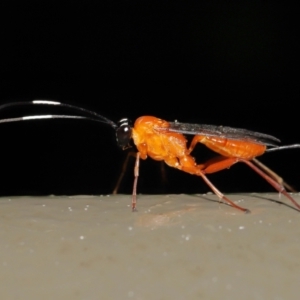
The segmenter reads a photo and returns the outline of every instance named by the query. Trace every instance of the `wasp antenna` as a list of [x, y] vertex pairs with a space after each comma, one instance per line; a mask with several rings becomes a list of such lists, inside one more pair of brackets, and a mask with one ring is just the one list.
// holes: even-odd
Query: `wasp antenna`
[[6, 123], [17, 122], [35, 120], [56, 119], [83, 119], [102, 123], [107, 124], [107, 122], [94, 118], [82, 116], [68, 115], [34, 115], [32, 116], [28, 116], [18, 117], [14, 118], [0, 119], [0, 123]]
[[55, 101], [45, 100], [32, 100], [34, 101], [20, 102], [13, 102], [4, 104], [0, 106], [0, 110], [5, 109], [11, 107], [26, 105], [49, 105], [65, 107], [86, 114], [90, 116], [92, 116], [94, 121], [99, 120], [99, 122], [106, 123], [110, 125], [115, 129], [119, 127], [114, 122], [107, 118], [93, 111], [80, 107]]
[[300, 148], [300, 144], [291, 144], [293, 145], [280, 146], [267, 149], [266, 152], [272, 152], [282, 150], [291, 149]]

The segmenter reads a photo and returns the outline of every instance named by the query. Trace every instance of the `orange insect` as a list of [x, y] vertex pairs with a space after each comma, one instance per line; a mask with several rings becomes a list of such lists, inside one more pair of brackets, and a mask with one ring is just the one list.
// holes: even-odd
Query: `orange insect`
[[[247, 209], [239, 206], [229, 199], [216, 188], [207, 177], [206, 174], [217, 172], [230, 167], [237, 162], [242, 162], [246, 164], [273, 186], [278, 192], [284, 194], [300, 211], [300, 206], [286, 191], [283, 186], [274, 180], [260, 168], [251, 162], [252, 159], [263, 154], [267, 151], [271, 151], [280, 150], [288, 148], [299, 148], [299, 145], [292, 145], [279, 147], [275, 145], [281, 141], [273, 136], [248, 130], [228, 127], [174, 122], [168, 122], [152, 116], [145, 116], [138, 118], [135, 122], [133, 127], [128, 119], [123, 119], [119, 121], [118, 125], [112, 121], [101, 115], [92, 111], [79, 107], [58, 102], [42, 100], [37, 100], [29, 102], [17, 102], [5, 104], [0, 106], [0, 110], [8, 107], [20, 105], [57, 105], [69, 108], [86, 115], [77, 116], [71, 115], [45, 115], [29, 116], [0, 120], [0, 123], [53, 118], [85, 119], [108, 124], [115, 129], [118, 144], [123, 149], [129, 148], [131, 137], [138, 150], [136, 157], [134, 172], [134, 180], [132, 196], [132, 211], [136, 211], [137, 195], [137, 186], [139, 171], [140, 158], [145, 160], [148, 156], [157, 161], [163, 161], [168, 165], [172, 167], [197, 176], [200, 176], [218, 197], [229, 204], [233, 207], [244, 212], [251, 212]], [[197, 164], [191, 154], [197, 143], [202, 143], [215, 152], [220, 155], [202, 164]], [[191, 144], [187, 148], [187, 141], [184, 134], [190, 135], [194, 135]]]

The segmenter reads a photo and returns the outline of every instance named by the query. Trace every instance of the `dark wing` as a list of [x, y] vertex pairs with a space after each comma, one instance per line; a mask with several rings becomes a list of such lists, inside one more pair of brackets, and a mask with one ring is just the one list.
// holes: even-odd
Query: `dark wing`
[[223, 126], [210, 125], [200, 124], [182, 123], [176, 122], [169, 122], [170, 126], [169, 128], [160, 128], [160, 130], [168, 131], [191, 135], [195, 135], [214, 136], [219, 137], [236, 140], [242, 140], [262, 144], [270, 146], [276, 146], [281, 141], [274, 136], [239, 128], [235, 128]]

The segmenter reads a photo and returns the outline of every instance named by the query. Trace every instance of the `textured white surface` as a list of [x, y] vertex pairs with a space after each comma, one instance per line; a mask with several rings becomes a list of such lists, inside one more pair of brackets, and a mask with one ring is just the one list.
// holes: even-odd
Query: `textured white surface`
[[[275, 203], [270, 199], [290, 204], [283, 197], [279, 198], [278, 194], [227, 195], [242, 206], [249, 208], [253, 213], [246, 215], [226, 205], [218, 203], [215, 195], [174, 195], [138, 196], [138, 212], [134, 213], [130, 212], [130, 196], [20, 197], [0, 198], [0, 282], [0, 299], [7, 299], [268, 299], [298, 299], [300, 271], [300, 213], [288, 206]], [[300, 203], [300, 195], [294, 195], [295, 199]]]

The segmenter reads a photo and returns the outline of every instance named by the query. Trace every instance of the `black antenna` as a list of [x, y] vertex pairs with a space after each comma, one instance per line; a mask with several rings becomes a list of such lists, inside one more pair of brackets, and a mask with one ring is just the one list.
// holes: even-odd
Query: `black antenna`
[[83, 119], [107, 124], [107, 123], [101, 120], [94, 118], [81, 116], [69, 115], [35, 115], [31, 116], [27, 116], [19, 117], [14, 118], [0, 119], [0, 124], [3, 123], [7, 123], [25, 121], [35, 120], [52, 119]]
[[[85, 118], [91, 120], [96, 121], [97, 121], [111, 125], [114, 129], [118, 128], [117, 124], [105, 117], [93, 111], [80, 107], [55, 101], [43, 100], [32, 100], [34, 101], [20, 102], [13, 102], [1, 105], [0, 106], [0, 110], [16, 106], [31, 105], [48, 105], [65, 107], [73, 110], [81, 112], [93, 117], [94, 118], [87, 117]], [[61, 119], [66, 118], [76, 119], [76, 115], [72, 117], [73, 116], [64, 117], [64, 115], [61, 115]], [[57, 116], [54, 118], [58, 119], [58, 115], [54, 115]], [[46, 119], [44, 118], [35, 118], [38, 119]], [[21, 119], [17, 121], [24, 121]], [[6, 122], [2, 122], [0, 123], [4, 123]], [[13, 121], [16, 122], [17, 120]], [[32, 117], [34, 116], [29, 116]]]
[[122, 119], [118, 125], [112, 121], [105, 117], [93, 111], [88, 110], [84, 108], [68, 104], [58, 102], [54, 101], [44, 100], [32, 100], [34, 101], [20, 102], [13, 102], [1, 105], [0, 106], [0, 110], [8, 108], [17, 106], [32, 105], [55, 105], [68, 108], [80, 112], [89, 116], [62, 115], [38, 115], [26, 116], [14, 118], [0, 119], [0, 123], [4, 123], [17, 122], [31, 120], [54, 119], [84, 119], [96, 122], [104, 123], [110, 125], [115, 130], [116, 134], [116, 139], [119, 146], [124, 150], [130, 147], [130, 142], [132, 130], [131, 123], [128, 119]]

